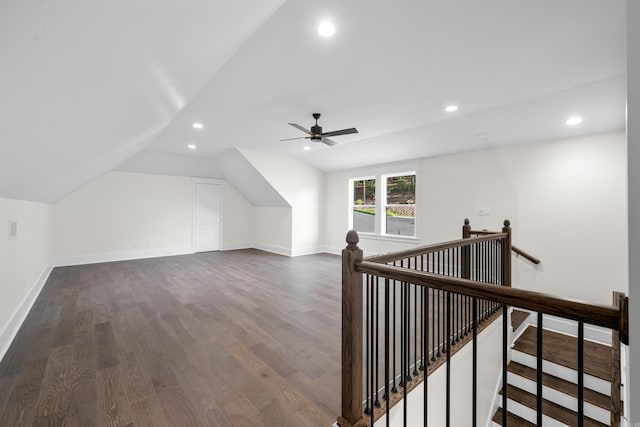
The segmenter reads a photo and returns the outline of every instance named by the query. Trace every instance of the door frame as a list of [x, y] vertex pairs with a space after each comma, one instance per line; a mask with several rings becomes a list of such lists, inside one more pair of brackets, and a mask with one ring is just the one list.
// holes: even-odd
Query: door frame
[[192, 249], [195, 254], [196, 252], [196, 241], [197, 223], [196, 218], [197, 204], [196, 193], [198, 184], [205, 184], [220, 185], [220, 208], [221, 210], [220, 215], [219, 246], [219, 250], [223, 251], [224, 210], [224, 187], [225, 181], [221, 179], [205, 178], [192, 177]]

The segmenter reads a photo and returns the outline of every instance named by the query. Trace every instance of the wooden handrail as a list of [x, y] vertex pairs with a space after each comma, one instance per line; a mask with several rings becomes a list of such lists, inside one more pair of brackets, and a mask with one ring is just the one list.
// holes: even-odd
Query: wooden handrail
[[436, 289], [493, 301], [498, 303], [544, 313], [608, 328], [619, 332], [622, 343], [628, 344], [628, 324], [621, 318], [623, 310], [610, 306], [600, 305], [556, 297], [548, 294], [501, 286], [489, 285], [470, 280], [440, 275], [367, 261], [356, 264], [356, 271], [380, 276], [402, 282], [407, 282]]
[[534, 264], [540, 264], [541, 261], [524, 251], [512, 245], [512, 249], [516, 254], [525, 258]]
[[380, 263], [385, 263], [406, 258], [438, 251], [443, 250], [460, 247], [465, 247], [485, 241], [498, 240], [506, 238], [508, 234], [506, 233], [493, 233], [490, 235], [468, 239], [461, 239], [435, 244], [428, 245], [401, 251], [390, 253], [372, 256], [365, 258], [366, 261]]
[[[534, 264], [540, 264], [541, 261], [537, 258], [529, 254], [516, 246], [512, 245], [512, 250], [518, 255], [523, 257], [528, 260]], [[486, 230], [469, 230], [468, 233], [471, 236], [475, 235], [476, 236], [482, 236], [499, 234], [499, 232], [490, 231]], [[468, 226], [468, 221], [464, 223]], [[467, 221], [469, 220], [464, 220]]]

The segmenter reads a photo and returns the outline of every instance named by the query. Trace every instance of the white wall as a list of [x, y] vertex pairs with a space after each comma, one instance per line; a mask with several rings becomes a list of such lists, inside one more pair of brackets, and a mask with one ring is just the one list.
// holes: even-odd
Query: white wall
[[222, 250], [239, 249], [253, 247], [255, 238], [255, 208], [231, 185], [225, 182], [223, 190], [224, 197], [223, 216], [223, 239]]
[[[105, 174], [55, 204], [53, 208], [53, 254], [55, 265], [63, 265], [186, 253], [192, 253], [193, 195], [193, 186], [191, 177], [144, 174], [117, 171]], [[222, 249], [233, 249], [253, 246], [254, 218], [253, 207], [226, 182], [224, 188], [223, 236]]]
[[[50, 254], [50, 229], [51, 205], [0, 198], [0, 287], [1, 291], [0, 306], [0, 359], [2, 358], [19, 327], [49, 274]], [[17, 220], [17, 239], [8, 240], [8, 223], [13, 220]]]
[[[513, 231], [513, 244], [542, 260], [541, 268], [534, 268], [529, 262], [519, 261], [514, 263], [513, 286], [596, 303], [610, 304], [613, 290], [624, 291], [626, 264], [625, 161], [624, 134], [620, 132], [574, 139], [522, 145], [493, 150], [423, 160], [423, 183], [441, 183], [446, 185], [422, 185], [422, 191], [425, 210], [423, 218], [424, 237], [429, 242], [459, 237], [462, 218], [469, 217], [473, 228], [499, 230], [505, 217], [511, 220]], [[486, 217], [477, 216], [480, 207], [490, 207], [491, 215]]]
[[[291, 207], [292, 228], [291, 235], [291, 252], [293, 256], [317, 252], [323, 244], [323, 230], [324, 174], [319, 171], [296, 159], [248, 149], [239, 150], [270, 184], [281, 194]], [[256, 222], [256, 231], [260, 228]]]
[[[493, 403], [501, 376], [502, 360], [502, 318], [499, 318], [479, 334], [478, 339], [477, 414], [477, 424], [484, 427], [490, 418]], [[451, 426], [466, 427], [472, 425], [472, 414], [470, 410], [472, 403], [472, 392], [471, 381], [473, 370], [473, 362], [472, 345], [468, 344], [453, 355], [451, 362], [451, 386], [452, 392], [451, 399], [450, 420]], [[437, 426], [446, 426], [446, 365], [443, 365], [428, 377], [428, 398], [427, 402], [428, 416], [428, 425]], [[408, 426], [422, 426], [424, 418], [423, 410], [424, 390], [422, 384], [409, 394], [407, 402], [407, 410]], [[398, 403], [391, 409], [390, 420], [390, 426], [403, 426], [403, 404]], [[375, 423], [377, 427], [386, 425], [386, 414]]]
[[277, 253], [288, 256], [292, 256], [292, 208], [274, 207], [256, 207], [254, 212], [255, 222], [255, 235], [254, 247], [259, 249]]
[[[474, 229], [499, 230], [505, 217], [512, 221], [513, 244], [543, 260], [539, 269], [520, 259], [514, 263], [514, 286], [597, 303], [610, 304], [612, 290], [625, 290], [626, 253], [625, 248], [626, 237], [625, 150], [623, 132], [617, 132], [567, 140], [520, 145], [497, 149], [423, 159], [421, 163], [421, 177], [418, 184], [421, 198], [419, 215], [421, 244], [426, 244], [460, 238], [463, 219], [468, 216]], [[327, 173], [326, 190], [332, 197], [327, 202], [327, 242], [333, 250], [344, 247], [348, 210], [348, 172]], [[411, 247], [411, 243], [361, 240], [365, 255]], [[478, 208], [491, 208], [491, 215], [482, 217], [478, 215]]]
[[630, 299], [630, 308], [629, 319], [631, 327], [630, 336], [629, 387], [625, 388], [630, 398], [625, 405], [625, 411], [636, 426], [640, 426], [640, 326], [640, 271], [640, 227], [639, 223], [640, 219], [640, 3], [636, 0], [627, 0], [627, 139], [628, 161], [628, 200], [629, 242], [628, 249], [629, 265], [628, 292]]
[[53, 209], [53, 256], [57, 265], [132, 258], [190, 252], [192, 245], [192, 183], [191, 178], [123, 172], [108, 172], [56, 203]]

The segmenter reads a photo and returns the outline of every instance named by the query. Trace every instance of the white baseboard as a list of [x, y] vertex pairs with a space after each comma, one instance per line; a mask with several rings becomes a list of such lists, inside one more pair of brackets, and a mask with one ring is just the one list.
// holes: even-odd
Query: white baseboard
[[254, 243], [253, 248], [260, 250], [290, 257], [292, 256], [292, 252], [290, 248], [286, 248], [277, 246], [261, 244], [255, 244]]
[[6, 324], [5, 324], [0, 333], [0, 361], [4, 357], [16, 335], [31, 309], [54, 267], [49, 266], [43, 271], [32, 287], [14, 311]]
[[[569, 320], [550, 315], [543, 315], [543, 328], [566, 334], [575, 337], [577, 336], [577, 321]], [[584, 338], [587, 340], [610, 346], [611, 344], [611, 330], [599, 326], [584, 324]], [[532, 315], [528, 319], [528, 325], [537, 326], [537, 314], [531, 311]], [[528, 311], [530, 310], [517, 309], [523, 311]]]
[[321, 246], [319, 252], [322, 253], [326, 253], [340, 256], [342, 253], [342, 249], [344, 248], [338, 248], [330, 246]]
[[64, 257], [56, 258], [52, 263], [54, 267], [68, 266], [120, 261], [170, 256], [191, 254], [196, 253], [192, 247], [184, 247], [180, 248], [174, 248], [150, 250], [110, 253]]
[[316, 254], [324, 252], [322, 246], [314, 246], [310, 247], [300, 248], [292, 250], [292, 256], [294, 257], [308, 255]]
[[250, 243], [231, 243], [227, 244], [224, 244], [221, 249], [223, 251], [228, 251], [245, 249], [249, 249], [254, 248], [254, 245]]

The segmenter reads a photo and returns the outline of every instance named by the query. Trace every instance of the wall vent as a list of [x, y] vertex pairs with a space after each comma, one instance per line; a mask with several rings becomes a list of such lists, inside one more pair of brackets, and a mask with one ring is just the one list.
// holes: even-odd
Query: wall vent
[[13, 240], [17, 238], [17, 221], [15, 220], [10, 220], [9, 223], [9, 240]]

